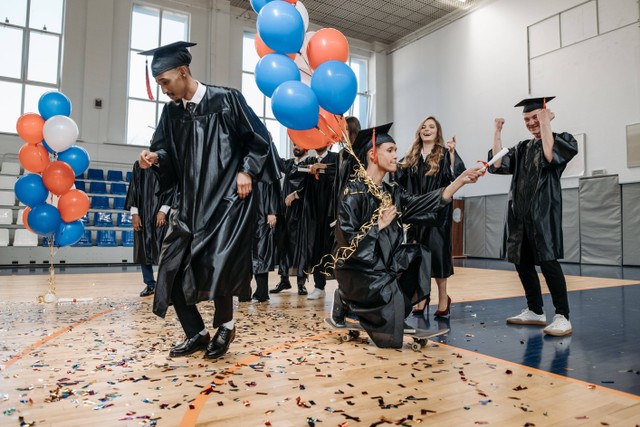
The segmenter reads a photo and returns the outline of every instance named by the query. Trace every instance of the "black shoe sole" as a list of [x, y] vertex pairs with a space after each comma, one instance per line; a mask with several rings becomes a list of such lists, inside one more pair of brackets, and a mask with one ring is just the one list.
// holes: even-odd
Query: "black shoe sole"
[[197, 347], [188, 352], [177, 354], [171, 352], [169, 353], [169, 357], [178, 357], [187, 356], [202, 350], [205, 350], [207, 346], [208, 345], [203, 345], [198, 347]]

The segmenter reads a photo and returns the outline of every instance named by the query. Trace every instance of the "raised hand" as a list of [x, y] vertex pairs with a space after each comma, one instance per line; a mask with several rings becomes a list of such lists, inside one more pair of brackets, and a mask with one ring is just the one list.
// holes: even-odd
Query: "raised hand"
[[505, 122], [505, 119], [503, 118], [496, 118], [495, 121], [495, 130], [499, 132], [501, 132]]

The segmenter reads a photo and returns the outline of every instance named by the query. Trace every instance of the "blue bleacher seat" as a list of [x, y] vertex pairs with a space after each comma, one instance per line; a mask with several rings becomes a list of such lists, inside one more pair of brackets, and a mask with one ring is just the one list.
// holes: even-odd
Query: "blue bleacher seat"
[[122, 171], [116, 170], [108, 170], [107, 173], [107, 181], [124, 181]]
[[115, 197], [113, 203], [113, 209], [120, 210], [124, 210], [125, 206], [125, 201], [127, 200], [123, 197]]
[[128, 171], [126, 174], [126, 182], [131, 182], [132, 175], [132, 171]]
[[83, 224], [85, 227], [91, 225], [88, 213], [81, 217], [80, 219]]
[[126, 230], [122, 231], [122, 246], [125, 247], [133, 247], [134, 245], [134, 231], [132, 230]]
[[85, 181], [80, 180], [76, 180], [75, 183], [75, 185], [76, 189], [80, 190], [84, 192], [86, 192], [86, 190]]
[[97, 230], [96, 246], [100, 246], [104, 247], [106, 246], [110, 247], [113, 246], [117, 246], [116, 235], [115, 230]]
[[122, 183], [112, 183], [111, 186], [110, 190], [111, 194], [118, 195], [126, 195], [127, 193], [127, 189], [126, 184]]
[[108, 197], [104, 196], [92, 196], [91, 199], [91, 205], [90, 205], [92, 209], [110, 209]]
[[87, 172], [87, 179], [92, 180], [99, 180], [104, 181], [104, 171], [101, 169], [88, 169]]
[[105, 182], [90, 182], [89, 187], [89, 193], [98, 194], [105, 194], [107, 193], [106, 184]]
[[93, 246], [92, 238], [90, 230], [85, 230], [84, 234], [83, 235], [79, 241], [72, 245], [74, 247], [88, 247]]
[[113, 221], [111, 212], [97, 212], [95, 213], [94, 214], [94, 218], [93, 225], [97, 227], [112, 227], [113, 225]]
[[128, 212], [117, 213], [117, 226], [122, 227], [131, 227], [132, 225], [132, 221], [131, 214]]

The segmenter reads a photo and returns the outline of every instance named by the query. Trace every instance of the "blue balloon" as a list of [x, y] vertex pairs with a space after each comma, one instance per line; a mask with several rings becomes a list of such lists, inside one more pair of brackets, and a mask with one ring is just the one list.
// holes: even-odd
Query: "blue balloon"
[[311, 79], [311, 87], [317, 97], [320, 106], [331, 113], [341, 115], [348, 111], [356, 98], [357, 90], [357, 80], [354, 72], [349, 66], [342, 62], [335, 60], [331, 60], [321, 64], [314, 72]]
[[298, 81], [289, 81], [283, 83], [277, 87], [272, 96], [272, 109], [275, 117], [281, 124], [290, 129], [297, 130], [303, 130], [310, 129], [317, 126], [319, 115], [319, 106], [316, 96], [311, 89], [303, 83]]
[[275, 53], [266, 55], [258, 61], [255, 70], [255, 79], [258, 87], [265, 96], [271, 97], [275, 89], [281, 84], [287, 81], [301, 81], [300, 72], [295, 63], [292, 59], [285, 55]]
[[59, 226], [55, 234], [54, 243], [56, 246], [63, 247], [68, 246], [74, 244], [80, 240], [84, 234], [85, 229], [84, 225], [81, 220], [77, 220], [69, 223], [62, 222]]
[[49, 195], [49, 191], [44, 184], [42, 178], [39, 174], [28, 174], [19, 178], [14, 185], [14, 191], [19, 201], [28, 206], [33, 207], [44, 203]]
[[76, 177], [81, 175], [88, 169], [90, 162], [90, 158], [88, 152], [83, 148], [75, 145], [62, 152], [58, 156], [58, 160], [63, 161], [70, 165], [72, 168]]
[[44, 139], [41, 143], [49, 153], [54, 154], [55, 154], [55, 151], [47, 144], [45, 140]]
[[62, 221], [61, 216], [57, 208], [52, 205], [45, 203], [32, 207], [27, 219], [31, 229], [38, 234], [43, 235], [48, 235], [56, 232]]
[[71, 102], [68, 97], [60, 92], [54, 91], [50, 91], [41, 96], [38, 103], [38, 109], [40, 114], [44, 119], [45, 121], [56, 115], [70, 116], [71, 112]]
[[299, 52], [304, 41], [305, 30], [302, 17], [296, 8], [286, 1], [272, 1], [263, 6], [257, 18], [257, 29], [261, 38], [268, 47], [279, 53], [295, 53]]
[[255, 12], [258, 13], [259, 13], [262, 8], [268, 3], [273, 0], [250, 0], [251, 5]]

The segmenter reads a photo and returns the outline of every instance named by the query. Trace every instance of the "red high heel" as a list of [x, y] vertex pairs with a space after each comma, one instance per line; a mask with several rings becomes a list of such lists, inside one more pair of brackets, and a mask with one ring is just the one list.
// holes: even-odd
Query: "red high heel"
[[425, 304], [423, 308], [422, 309], [416, 308], [415, 307], [412, 311], [412, 315], [420, 315], [424, 314], [425, 311], [428, 311], [428, 309], [430, 302], [430, 295], [428, 295], [425, 301]]
[[438, 310], [434, 313], [434, 317], [442, 317], [449, 316], [450, 313], [451, 299], [449, 296], [447, 296], [448, 300], [447, 302], [447, 306], [446, 310]]

